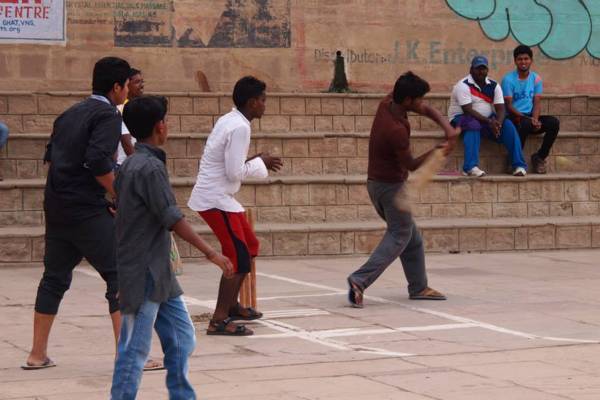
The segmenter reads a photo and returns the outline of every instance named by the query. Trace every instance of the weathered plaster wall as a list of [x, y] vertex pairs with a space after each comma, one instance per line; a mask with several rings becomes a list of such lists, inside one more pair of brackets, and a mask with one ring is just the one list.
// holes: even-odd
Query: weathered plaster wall
[[[104, 55], [120, 55], [145, 72], [148, 89], [154, 91], [189, 91], [199, 89], [194, 77], [197, 70], [203, 70], [213, 91], [230, 91], [233, 82], [243, 74], [253, 74], [267, 81], [271, 90], [280, 92], [323, 91], [328, 87], [333, 71], [332, 61], [337, 48], [345, 54], [351, 88], [363, 92], [386, 91], [401, 72], [410, 69], [422, 75], [432, 83], [434, 91], [445, 92], [468, 71], [468, 62], [473, 55], [484, 52], [491, 59], [491, 78], [499, 78], [512, 67], [512, 50], [517, 42], [511, 37], [502, 39], [503, 24], [527, 26], [526, 34], [517, 35], [521, 41], [530, 42], [548, 37], [562, 37], [535, 47], [537, 68], [544, 78], [547, 92], [590, 94], [600, 93], [600, 59], [594, 58], [600, 27], [591, 23], [600, 19], [591, 6], [599, 2], [573, 0], [587, 6], [588, 14], [568, 15], [574, 8], [546, 9], [562, 17], [563, 25], [546, 27], [547, 13], [537, 8], [530, 25], [524, 18], [524, 13], [490, 13], [494, 6], [516, 4], [523, 8], [527, 0], [511, 1], [375, 0], [103, 0], [68, 0], [68, 41], [66, 47], [56, 46], [2, 44], [0, 48], [0, 90], [85, 90], [89, 88], [91, 68], [95, 60]], [[589, 27], [588, 41], [582, 45], [584, 36], [568, 31], [573, 25]], [[575, 53], [574, 57], [560, 60], [551, 58], [570, 56]], [[505, 14], [513, 20], [503, 20]]]

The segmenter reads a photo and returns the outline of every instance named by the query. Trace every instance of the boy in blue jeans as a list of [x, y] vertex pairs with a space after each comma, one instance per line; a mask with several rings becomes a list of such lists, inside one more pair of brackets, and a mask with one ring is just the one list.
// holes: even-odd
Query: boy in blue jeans
[[195, 331], [182, 296], [182, 291], [170, 266], [170, 234], [171, 230], [198, 249], [212, 262], [221, 268], [225, 277], [233, 276], [233, 267], [229, 260], [214, 250], [195, 233], [178, 208], [170, 185], [165, 164], [167, 155], [159, 147], [165, 144], [168, 132], [166, 121], [167, 101], [161, 97], [140, 97], [129, 102], [124, 109], [123, 118], [131, 133], [138, 141], [135, 146], [135, 151], [122, 165], [115, 182], [117, 198], [116, 230], [117, 238], [117, 264], [120, 308], [122, 316], [122, 322], [111, 392], [111, 400], [124, 400], [135, 399], [142, 375], [143, 366], [150, 350], [153, 326], [159, 336], [164, 354], [164, 364], [167, 371], [167, 384], [170, 400], [184, 400], [197, 399], [188, 378], [188, 359], [195, 347]]
[[471, 63], [470, 74], [458, 82], [453, 88], [448, 115], [452, 125], [462, 129], [464, 145], [464, 154], [463, 175], [478, 177], [484, 176], [486, 172], [480, 168], [479, 159], [479, 152], [481, 135], [504, 145], [508, 151], [514, 176], [525, 176], [527, 167], [523, 154], [519, 135], [513, 123], [505, 117], [504, 99], [500, 85], [487, 77], [488, 71], [488, 60], [483, 56], [475, 56]]

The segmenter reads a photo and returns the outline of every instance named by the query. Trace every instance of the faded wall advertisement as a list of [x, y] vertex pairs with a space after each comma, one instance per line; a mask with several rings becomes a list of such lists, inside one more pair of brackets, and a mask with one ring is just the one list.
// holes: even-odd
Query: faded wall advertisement
[[6, 21], [1, 27], [4, 34], [34, 25], [39, 28], [35, 10], [44, 19], [44, 7], [60, 10], [59, 5], [66, 5], [68, 39], [64, 48], [24, 45], [5, 45], [0, 52], [0, 85], [7, 90], [52, 89], [85, 90], [89, 89], [89, 72], [97, 59], [109, 54], [126, 58], [131, 64], [144, 71], [149, 91], [184, 91], [204, 89], [198, 85], [199, 71], [203, 74], [211, 90], [229, 92], [239, 77], [250, 74], [266, 81], [270, 91], [289, 92], [303, 91], [320, 92], [328, 89], [333, 76], [335, 55], [339, 50], [345, 59], [345, 71], [351, 89], [360, 92], [387, 92], [400, 73], [411, 70], [427, 79], [433, 92], [446, 93], [460, 77], [468, 73], [470, 60], [476, 55], [486, 55], [490, 62], [490, 78], [498, 79], [514, 68], [513, 49], [519, 44], [531, 45], [534, 57], [534, 69], [544, 77], [544, 88], [547, 93], [600, 94], [600, 0], [242, 0], [62, 0], [0, 0], [0, 18]]
[[64, 43], [66, 39], [65, 6], [64, 0], [0, 0], [0, 43], [35, 43], [60, 44]]
[[116, 47], [148, 47], [217, 48], [285, 48], [291, 46], [290, 23], [290, 0], [176, 0], [174, 1], [150, 1], [120, 2], [115, 10], [115, 33], [114, 42]]

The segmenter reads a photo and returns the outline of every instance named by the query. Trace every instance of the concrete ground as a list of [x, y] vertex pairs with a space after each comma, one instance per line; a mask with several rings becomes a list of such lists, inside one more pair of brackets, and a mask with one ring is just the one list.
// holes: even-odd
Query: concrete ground
[[[363, 262], [363, 257], [344, 257], [265, 259], [258, 261], [259, 306], [265, 313], [265, 319], [251, 325], [256, 336], [239, 338], [205, 336], [206, 322], [197, 323], [198, 346], [191, 360], [190, 376], [200, 399], [282, 400], [287, 399], [435, 399], [588, 400], [600, 398], [600, 284], [599, 251], [565, 251], [555, 252], [427, 255], [430, 285], [448, 294], [448, 302], [408, 301], [400, 263], [392, 265], [366, 293], [365, 309], [351, 309], [347, 304], [345, 276]], [[1, 268], [0, 272], [0, 399], [91, 400], [108, 398], [113, 362], [113, 341], [103, 293], [103, 283], [89, 267], [77, 267], [72, 287], [63, 303], [51, 337], [49, 354], [59, 366], [41, 371], [23, 371], [18, 367], [25, 359], [30, 345], [33, 302], [41, 268]], [[198, 315], [210, 311], [216, 295], [217, 269], [206, 264], [187, 264], [181, 279], [191, 314]], [[164, 383], [165, 371], [145, 372], [138, 399], [167, 399]], [[161, 355], [157, 339], [152, 354]]]

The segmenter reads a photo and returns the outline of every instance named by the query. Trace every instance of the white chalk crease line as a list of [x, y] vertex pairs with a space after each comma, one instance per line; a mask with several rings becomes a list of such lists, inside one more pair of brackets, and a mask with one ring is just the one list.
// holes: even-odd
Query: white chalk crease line
[[[459, 323], [473, 325], [480, 328], [496, 332], [528, 339], [533, 340], [540, 340], [575, 343], [596, 344], [600, 343], [600, 339], [580, 339], [545, 336], [538, 335], [505, 328], [496, 325], [435, 310], [420, 307], [410, 306], [400, 302], [386, 299], [381, 297], [365, 295], [364, 298], [370, 300], [386, 304], [394, 304], [413, 311], [443, 318]], [[344, 294], [348, 291], [325, 285], [318, 284], [261, 272], [257, 272], [257, 275], [267, 278], [329, 291], [326, 295]], [[205, 307], [210, 309], [214, 308], [216, 301], [212, 300], [206, 301], [201, 300], [188, 296], [184, 296], [184, 300], [187, 304]], [[91, 269], [78, 267], [74, 271], [96, 278], [100, 278], [99, 274]], [[308, 296], [316, 297], [321, 295], [312, 294]], [[295, 297], [302, 297], [302, 295], [294, 296]], [[280, 298], [285, 298], [285, 296], [281, 296]]]
[[[363, 298], [382, 303], [398, 305], [406, 309], [447, 319], [456, 322], [466, 324], [472, 324], [480, 328], [515, 336], [533, 340], [542, 340], [562, 342], [583, 343], [600, 343], [600, 339], [578, 339], [544, 336], [508, 329], [495, 325], [435, 310], [420, 307], [410, 306], [403, 303], [375, 296], [371, 296], [365, 295]], [[313, 283], [266, 273], [257, 272], [257, 275], [268, 278], [297, 284], [309, 287], [313, 287], [334, 292], [342, 292], [346, 294], [347, 290], [342, 291], [341, 289], [324, 285]]]

